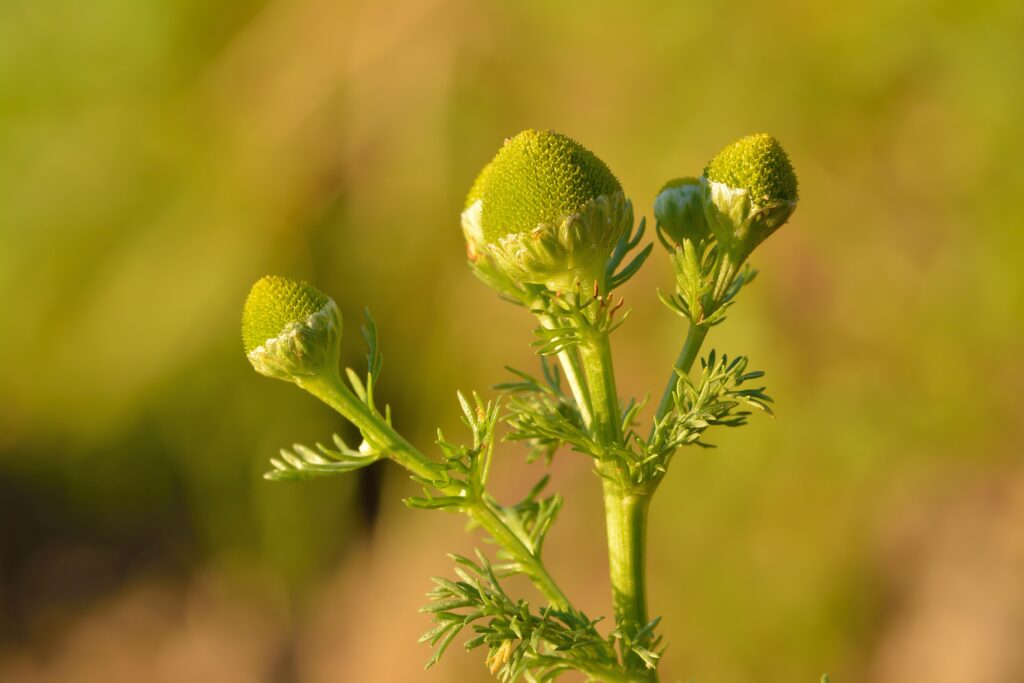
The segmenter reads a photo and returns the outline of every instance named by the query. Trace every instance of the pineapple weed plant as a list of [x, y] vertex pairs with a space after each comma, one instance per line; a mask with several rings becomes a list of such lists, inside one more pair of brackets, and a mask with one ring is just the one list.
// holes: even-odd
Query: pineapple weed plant
[[[368, 312], [362, 330], [368, 349], [366, 376], [338, 368], [342, 318], [336, 303], [312, 285], [282, 277], [264, 277], [253, 286], [243, 309], [243, 341], [249, 361], [259, 373], [295, 383], [336, 410], [359, 430], [363, 441], [355, 449], [335, 435], [332, 444], [282, 450], [266, 477], [277, 482], [342, 474], [388, 458], [407, 470], [424, 494], [405, 500], [410, 507], [463, 513], [497, 548], [495, 555], [453, 556], [455, 578], [437, 578], [425, 609], [435, 624], [422, 638], [436, 649], [428, 667], [463, 633], [467, 649], [487, 648], [486, 665], [502, 681], [550, 681], [569, 671], [608, 683], [658, 681], [657, 665], [665, 646], [648, 611], [645, 576], [645, 539], [650, 503], [679, 448], [704, 445], [709, 428], [743, 426], [753, 409], [768, 412], [771, 401], [745, 357], [709, 352], [691, 374], [704, 339], [756, 273], [746, 262], [753, 249], [789, 219], [797, 204], [797, 178], [786, 153], [775, 138], [764, 134], [748, 136], [720, 150], [699, 176], [668, 181], [655, 200], [656, 233], [675, 273], [675, 292], [658, 296], [669, 309], [689, 321], [689, 329], [649, 425], [642, 428], [639, 417], [646, 401], [622, 400], [617, 391], [609, 337], [626, 318], [615, 292], [642, 267], [656, 245], [640, 246], [646, 228], [643, 218], [634, 229], [632, 206], [616, 177], [597, 156], [566, 135], [528, 130], [508, 139], [472, 185], [461, 217], [471, 268], [483, 282], [536, 317], [537, 374], [511, 370], [513, 379], [497, 387], [504, 400], [458, 395], [470, 440], [456, 443], [438, 430], [439, 457], [429, 457], [396, 431], [388, 405], [381, 408], [374, 391], [382, 369], [376, 326]], [[603, 493], [615, 621], [609, 630], [575, 607], [542, 558], [544, 540], [564, 500], [558, 495], [544, 495], [545, 476], [517, 504], [501, 504], [486, 490], [499, 423], [505, 423], [504, 440], [525, 443], [528, 461], [549, 461], [564, 447], [590, 458]], [[529, 578], [544, 599], [538, 606], [507, 592], [502, 581], [516, 574]]]

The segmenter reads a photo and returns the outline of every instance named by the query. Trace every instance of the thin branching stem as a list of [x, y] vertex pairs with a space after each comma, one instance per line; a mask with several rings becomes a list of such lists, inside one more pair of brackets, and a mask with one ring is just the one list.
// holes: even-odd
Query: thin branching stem
[[[577, 350], [571, 347], [560, 350], [557, 356], [576, 403], [585, 427], [590, 428], [593, 422], [593, 413], [590, 396], [586, 386], [583, 367]], [[550, 315], [539, 315], [538, 318], [541, 325], [548, 329], [556, 328], [556, 323]]]
[[501, 547], [505, 549], [513, 559], [521, 565], [527, 575], [552, 606], [558, 609], [568, 609], [571, 603], [538, 559], [503, 521], [486, 501], [477, 501], [465, 507], [465, 513], [489, 533]]
[[[437, 479], [438, 473], [429, 459], [403, 437], [385, 420], [356, 396], [343, 383], [338, 374], [332, 376], [320, 377], [302, 381], [301, 386], [333, 408], [356, 426], [369, 443], [386, 452], [387, 456], [418, 477], [430, 480]], [[484, 500], [469, 500], [463, 507], [464, 512], [497, 541], [522, 568], [525, 573], [550, 603], [560, 608], [568, 608], [569, 601], [539, 559]], [[460, 496], [464, 493], [454, 486], [441, 489], [443, 495]]]
[[690, 372], [708, 331], [706, 326], [691, 323], [683, 345], [676, 360], [671, 374], [664, 390], [654, 418], [655, 424], [661, 421], [672, 407], [672, 396], [678, 380], [678, 373], [686, 374]]

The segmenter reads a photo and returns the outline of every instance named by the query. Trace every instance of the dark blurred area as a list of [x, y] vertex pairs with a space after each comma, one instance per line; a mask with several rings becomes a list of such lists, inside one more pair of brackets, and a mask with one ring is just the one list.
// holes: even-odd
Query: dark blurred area
[[[369, 305], [381, 330], [386, 365], [379, 391], [409, 438], [429, 449], [437, 426], [459, 434], [457, 389], [492, 392], [507, 365], [535, 369], [529, 316], [495, 298], [466, 268], [458, 216], [469, 183], [506, 136], [528, 127], [565, 131], [599, 154], [618, 175], [641, 216], [668, 177], [698, 174], [716, 149], [745, 134], [767, 130], [784, 142], [801, 178], [801, 204], [792, 221], [753, 255], [761, 274], [705, 347], [749, 355], [778, 403], [778, 417], [712, 436], [719, 449], [682, 452], [653, 506], [650, 597], [668, 643], [663, 680], [717, 683], [815, 681], [826, 670], [835, 682], [1015, 683], [1024, 680], [1024, 421], [1017, 387], [1024, 382], [1024, 239], [1019, 208], [1024, 187], [1024, 5], [1018, 2], [708, 3], [477, 3], [461, 0], [342, 3], [313, 0], [28, 2], [0, 2], [0, 634], [0, 680], [22, 683], [151, 681], [381, 682], [490, 680], [480, 655], [455, 648], [427, 674], [423, 605], [431, 576], [452, 573], [445, 552], [468, 552], [481, 542], [456, 517], [408, 510], [399, 501], [416, 487], [394, 467], [305, 484], [270, 484], [260, 478], [278, 448], [355, 434], [335, 414], [296, 388], [256, 376], [242, 356], [240, 306], [251, 283], [268, 272], [309, 279], [335, 298], [345, 314], [344, 362], [361, 368], [360, 311]], [[546, 550], [553, 572], [590, 614], [610, 613], [597, 481], [580, 456], [557, 456], [552, 483], [568, 500]], [[613, 342], [622, 393], [658, 393], [686, 330], [655, 296], [673, 285], [667, 259], [659, 252], [623, 292], [632, 315]], [[498, 496], [511, 502], [544, 473], [508, 443], [497, 464]]]

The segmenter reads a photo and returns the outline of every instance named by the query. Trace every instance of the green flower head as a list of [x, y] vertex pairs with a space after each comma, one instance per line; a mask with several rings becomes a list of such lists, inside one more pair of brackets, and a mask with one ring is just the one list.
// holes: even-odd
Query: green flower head
[[605, 264], [619, 237], [632, 221], [632, 212], [624, 198], [621, 185], [603, 161], [573, 139], [552, 131], [526, 130], [507, 140], [494, 158], [482, 171], [467, 196], [467, 212], [479, 206], [476, 237], [494, 259], [496, 265], [514, 280], [545, 284], [555, 289], [566, 288], [577, 282], [602, 284]]
[[789, 157], [777, 139], [767, 134], [762, 133], [745, 137], [725, 147], [707, 165], [703, 174], [709, 181], [718, 182], [733, 188], [746, 190], [754, 203], [761, 206], [783, 202], [796, 202], [798, 197], [798, 181]]
[[600, 196], [609, 196], [622, 191], [621, 185], [603, 161], [573, 139], [552, 131], [542, 132], [527, 130], [507, 140], [490, 165], [484, 170], [479, 196], [483, 200], [482, 227], [485, 239], [492, 241], [511, 234], [529, 232], [541, 225], [557, 225], [567, 217], [577, 212], [588, 202]]
[[487, 177], [493, 165], [493, 161], [484, 167], [477, 176], [472, 185], [467, 195], [464, 205], [464, 209], [470, 208], [478, 201], [482, 200], [484, 189], [484, 185]]
[[703, 191], [704, 207], [708, 225], [719, 244], [738, 262], [743, 260], [765, 239], [788, 220], [796, 208], [798, 197], [798, 181], [788, 155], [776, 139], [768, 134], [757, 134], [742, 138], [721, 150], [707, 165], [701, 180]]
[[265, 375], [294, 381], [301, 378], [313, 376], [327, 370], [336, 372], [342, 325], [340, 313], [334, 301], [316, 288], [306, 283], [279, 276], [266, 276], [254, 284], [244, 304], [242, 322], [243, 343], [248, 358], [258, 372]]

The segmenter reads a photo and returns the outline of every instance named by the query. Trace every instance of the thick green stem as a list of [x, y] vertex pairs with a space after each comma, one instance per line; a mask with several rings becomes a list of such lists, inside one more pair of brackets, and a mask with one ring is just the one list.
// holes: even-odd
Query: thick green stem
[[[415, 475], [427, 479], [435, 479], [437, 474], [430, 461], [391, 426], [344, 385], [339, 375], [329, 376], [300, 381], [299, 385], [331, 407], [356, 426], [365, 439], [386, 451], [389, 457]], [[569, 601], [534, 553], [504, 522], [490, 504], [483, 500], [468, 501], [463, 510], [504, 548], [552, 605], [562, 609], [569, 608]], [[461, 495], [461, 491], [454, 487], [443, 491], [446, 495]]]
[[[625, 634], [633, 635], [648, 622], [646, 601], [645, 562], [646, 529], [650, 495], [636, 490], [617, 457], [610, 454], [611, 450], [624, 448], [619, 405], [609, 341], [606, 333], [596, 333], [581, 341], [580, 352], [594, 411], [594, 434], [606, 452], [600, 455], [598, 468], [603, 480], [611, 588], [617, 627]], [[638, 655], [626, 650], [623, 654], [623, 660], [634, 681], [657, 682], [657, 673], [649, 669]]]
[[[648, 623], [645, 571], [646, 561], [646, 534], [650, 495], [637, 493], [629, 488], [623, 488], [609, 475], [604, 477], [604, 497], [609, 555], [609, 567], [617, 626], [626, 634], [634, 635]], [[648, 668], [637, 655], [627, 651], [623, 658], [630, 669], [644, 672], [645, 677], [638, 680], [657, 681], [656, 673]]]

